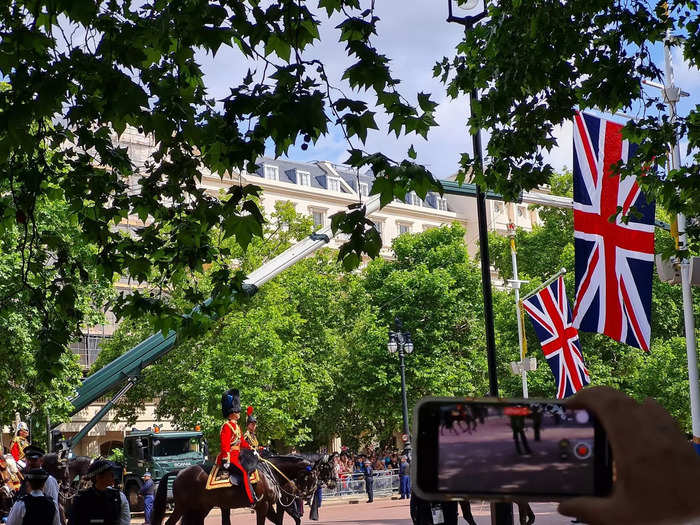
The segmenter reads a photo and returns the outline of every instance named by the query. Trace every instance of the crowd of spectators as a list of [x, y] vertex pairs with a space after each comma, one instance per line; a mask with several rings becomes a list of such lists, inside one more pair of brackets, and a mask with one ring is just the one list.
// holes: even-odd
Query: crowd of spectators
[[365, 462], [369, 461], [372, 468], [375, 472], [386, 470], [398, 469], [400, 465], [401, 455], [398, 450], [387, 447], [381, 449], [378, 447], [374, 448], [370, 448], [363, 453], [354, 453], [346, 449], [342, 450], [339, 455], [335, 457], [336, 467], [336, 473], [340, 479], [356, 474], [362, 474]]

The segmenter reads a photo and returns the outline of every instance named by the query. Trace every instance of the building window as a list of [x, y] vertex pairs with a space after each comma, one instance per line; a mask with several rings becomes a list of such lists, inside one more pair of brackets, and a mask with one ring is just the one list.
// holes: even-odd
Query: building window
[[362, 181], [359, 185], [359, 194], [362, 196], [368, 196], [369, 191], [369, 187], [367, 183], [362, 183]]
[[383, 233], [384, 225], [383, 221], [374, 221], [376, 230], [379, 234], [380, 238], [384, 239], [383, 238]]
[[411, 226], [410, 224], [402, 223], [398, 223], [398, 227], [399, 235], [412, 232], [411, 231]]
[[311, 184], [310, 173], [308, 172], [301, 171], [297, 171], [297, 182], [299, 185], [306, 186], [311, 186]]
[[90, 368], [96, 360], [100, 351], [100, 344], [104, 341], [110, 338], [102, 335], [84, 334], [79, 340], [71, 344], [70, 347], [73, 352], [79, 356], [80, 365], [84, 368]]
[[501, 214], [503, 210], [501, 203], [496, 202], [495, 204], [494, 202], [494, 212], [497, 214]]
[[409, 204], [416, 206], [423, 206], [423, 201], [417, 195], [413, 190], [409, 194]]
[[518, 217], [525, 217], [526, 213], [525, 212], [525, 207], [523, 206], [519, 206], [518, 209], [517, 214], [518, 212]]
[[441, 211], [448, 211], [447, 200], [446, 198], [440, 197], [436, 197], [437, 209]]
[[324, 211], [318, 210], [312, 210], [312, 215], [314, 226], [314, 227], [318, 228], [322, 228], [324, 226], [325, 222], [325, 215]]
[[268, 165], [264, 165], [264, 175], [265, 179], [270, 180], [278, 181], [279, 179], [279, 171], [277, 166]]
[[328, 177], [328, 190], [337, 192], [341, 192], [341, 183], [339, 178], [335, 177]]

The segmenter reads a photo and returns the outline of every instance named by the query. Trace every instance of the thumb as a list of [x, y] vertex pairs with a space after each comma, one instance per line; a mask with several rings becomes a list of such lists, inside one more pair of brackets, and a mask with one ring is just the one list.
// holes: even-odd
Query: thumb
[[577, 518], [591, 525], [610, 523], [610, 519], [614, 512], [614, 505], [609, 498], [579, 497], [561, 502], [558, 507], [558, 512], [563, 515]]

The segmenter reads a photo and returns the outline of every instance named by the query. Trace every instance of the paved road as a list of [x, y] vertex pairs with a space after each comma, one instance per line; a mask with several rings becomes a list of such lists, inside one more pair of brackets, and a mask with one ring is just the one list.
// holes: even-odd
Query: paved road
[[[593, 482], [592, 459], [577, 459], [571, 450], [576, 443], [585, 442], [593, 446], [589, 428], [570, 422], [555, 425], [551, 417], [546, 415], [542, 425], [540, 441], [535, 441], [531, 427], [526, 430], [527, 442], [532, 454], [518, 454], [508, 416], [490, 416], [470, 434], [457, 429], [455, 433], [447, 432], [440, 436], [439, 471], [445, 476], [439, 480], [441, 489], [458, 491], [462, 488], [476, 492], [480, 489], [487, 492], [518, 491], [546, 494], [553, 493], [579, 493], [592, 492]], [[559, 444], [564, 439], [569, 441], [568, 456], [565, 460], [560, 457], [562, 449]], [[522, 444], [520, 452], [524, 453], [525, 449]]]
[[[308, 511], [302, 523], [306, 525], [412, 525], [408, 501], [383, 499], [369, 504], [362, 502], [355, 504], [332, 504], [320, 508], [320, 521], [314, 522], [308, 519]], [[570, 523], [569, 519], [557, 514], [555, 503], [534, 503], [533, 509], [537, 517], [534, 525], [565, 525]], [[487, 503], [473, 503], [472, 508], [473, 515], [478, 525], [490, 525], [489, 507]], [[232, 522], [236, 525], [255, 525], [255, 515], [247, 511], [236, 511], [232, 518]], [[217, 525], [221, 523], [218, 511], [214, 510], [206, 520], [206, 525]], [[285, 520], [285, 525], [293, 525], [293, 521], [287, 516]], [[466, 525], [465, 521], [460, 516], [459, 525]], [[142, 520], [132, 520], [132, 524], [141, 524]], [[515, 523], [518, 524], [516, 510]]]

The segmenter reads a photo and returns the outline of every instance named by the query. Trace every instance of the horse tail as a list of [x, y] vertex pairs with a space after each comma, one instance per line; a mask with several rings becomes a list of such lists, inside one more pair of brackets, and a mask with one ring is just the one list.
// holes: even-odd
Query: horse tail
[[164, 475], [159, 482], [157, 491], [154, 499], [151, 523], [153, 525], [161, 525], [162, 521], [165, 517], [167, 502], [168, 482], [168, 478], [173, 475], [177, 475], [179, 471], [171, 471]]

